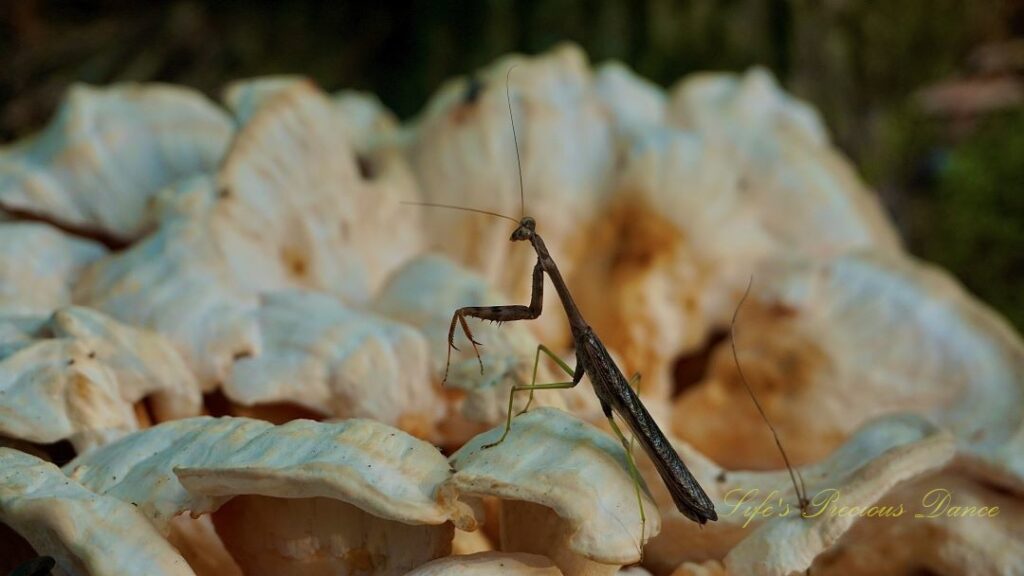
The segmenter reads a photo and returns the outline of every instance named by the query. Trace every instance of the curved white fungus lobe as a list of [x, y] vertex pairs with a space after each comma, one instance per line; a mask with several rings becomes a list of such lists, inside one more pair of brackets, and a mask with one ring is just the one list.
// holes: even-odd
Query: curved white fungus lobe
[[[671, 90], [668, 116], [670, 124], [694, 131], [711, 144], [724, 150], [734, 171], [740, 174], [745, 202], [757, 207], [764, 225], [772, 235], [790, 245], [803, 245], [814, 250], [817, 255], [833, 254], [847, 247], [872, 247], [897, 253], [900, 248], [898, 236], [876, 197], [861, 181], [849, 163], [830, 145], [827, 133], [816, 111], [810, 106], [785, 93], [769, 71], [755, 67], [744, 74], [701, 73], [685, 77]], [[822, 232], [820, 239], [807, 232]]]
[[442, 402], [431, 381], [427, 344], [422, 334], [411, 327], [368, 313], [348, 308], [329, 296], [307, 292], [292, 291], [265, 295], [257, 312], [263, 347], [261, 354], [237, 360], [223, 389], [227, 398], [244, 405], [277, 402], [295, 403], [323, 415], [340, 418], [363, 417], [401, 428], [420, 437], [431, 437], [434, 425], [444, 412]]
[[625, 451], [616, 439], [558, 409], [536, 408], [516, 418], [506, 439], [494, 447], [482, 448], [502, 437], [503, 425], [471, 440], [450, 458], [456, 472], [450, 481], [460, 493], [478, 496], [496, 496], [502, 499], [501, 550], [508, 552], [530, 552], [548, 556], [567, 574], [614, 574], [620, 566], [639, 561], [641, 544], [660, 530], [660, 516], [645, 490], [641, 490], [647, 525], [642, 524], [635, 485], [628, 470]]
[[[840, 509], [869, 508], [900, 484], [939, 471], [953, 458], [955, 442], [949, 434], [919, 416], [900, 413], [866, 423], [845, 443], [823, 460], [797, 469], [811, 501], [805, 515], [801, 513], [788, 471], [754, 472], [725, 471], [686, 445], [679, 444], [679, 452], [713, 500], [719, 513], [719, 520], [704, 527], [692, 523], [674, 509], [670, 495], [660, 484], [652, 484], [652, 492], [664, 516], [664, 531], [648, 545], [648, 561], [659, 570], [668, 570], [684, 561], [702, 561], [724, 557], [731, 573], [788, 574], [803, 572], [821, 554], [827, 551], [860, 518], [854, 513], [836, 513]], [[640, 466], [646, 478], [655, 479], [656, 473], [646, 458], [640, 458]], [[678, 547], [680, 540], [696, 543], [692, 548]]]
[[25, 222], [0, 222], [0, 316], [28, 316], [49, 315], [54, 309], [71, 303], [72, 289], [84, 267], [104, 256], [107, 251], [101, 244], [68, 235], [46, 224]]
[[158, 205], [162, 223], [157, 231], [128, 249], [96, 263], [85, 272], [75, 290], [75, 301], [98, 309], [124, 322], [156, 331], [174, 343], [206, 391], [211, 391], [224, 381], [236, 357], [257, 353], [259, 349], [259, 330], [252, 311], [258, 304], [253, 288], [275, 283], [264, 270], [267, 255], [251, 248], [218, 220], [213, 208], [218, 199], [212, 179], [200, 176], [160, 195]]
[[[525, 194], [525, 212], [538, 217], [538, 229], [566, 276], [587, 248], [583, 229], [575, 223], [588, 221], [609, 191], [615, 161], [612, 127], [608, 113], [593, 89], [593, 78], [581, 49], [565, 44], [540, 57], [526, 58], [516, 56], [501, 59], [472, 78], [449, 82], [433, 96], [416, 124], [410, 155], [426, 201], [496, 211], [517, 220], [522, 216], [516, 154], [505, 91], [508, 68], [516, 66], [509, 79], [512, 111], [515, 117]], [[491, 217], [454, 210], [422, 208], [431, 248], [445, 252], [458, 262], [480, 272], [489, 282], [518, 303], [529, 301], [529, 277], [537, 256], [526, 246], [508, 242], [515, 224]], [[561, 344], [568, 332], [562, 317], [545, 313], [533, 325], [551, 345]], [[545, 294], [545, 309], [558, 307], [553, 289]]]
[[[480, 277], [443, 256], [431, 254], [417, 257], [395, 272], [375, 298], [373, 309], [382, 314], [413, 326], [421, 331], [426, 339], [436, 380], [442, 380], [448, 357], [448, 332], [454, 311], [463, 306], [486, 305], [508, 301], [498, 291], [493, 289]], [[530, 384], [538, 342], [521, 322], [500, 325], [468, 319], [475, 339], [483, 344], [478, 361], [469, 342], [457, 327], [455, 344], [461, 350], [452, 352], [446, 387], [467, 392], [465, 397], [455, 403], [459, 416], [479, 426], [468, 426], [476, 433], [505, 420], [509, 391], [515, 384]], [[557, 391], [547, 391], [536, 395], [537, 405], [566, 406]], [[537, 382], [549, 382], [555, 379], [543, 356], [538, 371]], [[524, 393], [517, 400], [517, 408], [524, 405], [527, 397]], [[457, 438], [459, 445], [469, 438]], [[484, 370], [481, 374], [480, 365], [482, 361]]]
[[143, 572], [157, 576], [193, 576], [193, 572], [185, 561], [131, 505], [114, 498], [93, 493], [68, 478], [54, 465], [18, 451], [0, 447], [0, 521], [11, 527], [29, 542], [38, 554], [51, 556], [57, 561], [57, 573], [75, 576], [118, 576]]
[[78, 307], [60, 309], [30, 338], [6, 349], [6, 356], [0, 357], [0, 435], [39, 443], [51, 443], [66, 439], [80, 452], [109, 441], [139, 427], [132, 405], [146, 397], [152, 397], [154, 412], [159, 420], [197, 415], [202, 404], [198, 385], [171, 344], [156, 334], [122, 325], [95, 311]]
[[533, 554], [492, 552], [483, 552], [473, 554], [452, 556], [432, 561], [408, 573], [407, 576], [488, 576], [496, 574], [505, 574], [515, 576], [560, 576], [564, 574], [546, 557]]
[[346, 135], [346, 125], [326, 95], [307, 82], [287, 82], [266, 90], [253, 104], [255, 109], [235, 139], [217, 178], [222, 200], [216, 205], [223, 224], [231, 227], [270, 258], [263, 266], [278, 276], [282, 285], [315, 289], [331, 293], [351, 303], [364, 302], [391, 270], [420, 249], [418, 215], [400, 202], [419, 199], [414, 181], [408, 177], [364, 179], [360, 174], [354, 147]]
[[400, 574], [422, 563], [449, 553], [455, 523], [470, 530], [476, 525], [471, 511], [441, 485], [451, 476], [446, 459], [431, 445], [381, 423], [358, 419], [332, 423], [297, 420], [281, 426], [242, 418], [200, 418], [163, 423], [70, 462], [64, 470], [92, 490], [133, 503], [163, 532], [169, 532], [171, 519], [187, 510], [194, 516], [213, 512], [218, 534], [246, 574], [357, 573], [356, 567], [373, 574]]
[[[824, 457], [868, 418], [894, 411], [915, 411], [926, 415], [956, 436], [959, 456], [974, 475], [1014, 490], [1024, 488], [1024, 343], [1003, 320], [970, 297], [948, 274], [908, 259], [872, 254], [852, 254], [824, 262], [798, 260], [777, 263], [760, 271], [738, 326], [738, 354], [744, 372], [797, 462]], [[774, 453], [737, 374], [727, 343], [714, 357], [706, 380], [687, 391], [677, 402], [674, 431], [706, 453], [731, 466], [765, 466]], [[679, 414], [701, 414], [701, 418], [680, 418]]]
[[46, 130], [32, 138], [0, 151], [0, 206], [47, 218], [63, 224], [94, 231], [122, 241], [137, 239], [152, 225], [148, 213], [148, 201], [161, 189], [181, 179], [215, 170], [223, 155], [233, 134], [233, 126], [226, 114], [200, 94], [183, 88], [156, 84], [125, 84], [102, 88], [77, 85], [72, 88], [57, 115]]

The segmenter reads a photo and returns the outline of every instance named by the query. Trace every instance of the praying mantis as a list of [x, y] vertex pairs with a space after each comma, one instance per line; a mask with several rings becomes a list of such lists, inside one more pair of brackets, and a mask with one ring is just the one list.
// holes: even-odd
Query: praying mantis
[[[692, 520], [701, 524], [719, 519], [713, 503], [673, 448], [618, 367], [605, 346], [579, 310], [554, 260], [537, 230], [536, 219], [525, 215], [525, 198], [518, 144], [508, 85], [511, 67], [506, 76], [506, 90], [519, 170], [521, 204], [524, 214], [519, 220], [495, 212], [435, 203], [415, 203], [420, 205], [477, 212], [512, 221], [517, 225], [510, 237], [511, 242], [529, 242], [538, 257], [533, 269], [530, 305], [473, 306], [460, 308], [454, 312], [448, 335], [448, 357], [444, 378], [446, 382], [451, 357], [457, 325], [461, 327], [472, 346], [483, 371], [483, 363], [477, 347], [481, 344], [474, 339], [466, 319], [470, 317], [497, 322], [505, 322], [536, 319], [542, 312], [545, 274], [555, 288], [567, 317], [575, 346], [576, 368], [572, 368], [543, 344], [538, 346], [534, 361], [533, 380], [529, 385], [514, 385], [510, 391], [505, 431], [496, 443], [483, 447], [489, 448], [501, 443], [511, 430], [514, 398], [517, 392], [529, 391], [531, 397], [523, 411], [529, 409], [535, 391], [573, 388], [579, 384], [584, 375], [588, 376], [610, 426], [626, 450], [628, 464], [637, 487], [639, 500], [640, 475], [632, 455], [632, 447], [614, 419], [613, 413], [623, 419], [653, 462], [680, 512]], [[568, 381], [537, 384], [537, 366], [542, 352], [549, 356], [572, 378]], [[645, 519], [641, 500], [640, 515]]]
[[[534, 358], [533, 375], [530, 385], [513, 385], [510, 391], [504, 432], [496, 442], [486, 445], [483, 449], [494, 447], [504, 441], [512, 427], [514, 398], [517, 392], [529, 391], [529, 400], [520, 414], [528, 410], [536, 391], [574, 388], [587, 374], [611, 428], [626, 450], [627, 462], [636, 487], [641, 520], [646, 522], [640, 490], [642, 481], [632, 453], [632, 445], [614, 420], [615, 413], [624, 420], [653, 463], [679, 511], [688, 518], [702, 525], [718, 519], [714, 504], [681, 459], [641, 401], [633, 386], [639, 380], [639, 373], [627, 381], [598, 336], [580, 312], [554, 260], [537, 230], [536, 219], [525, 215], [525, 196], [521, 162], [509, 89], [509, 78], [514, 65], [506, 74], [506, 95], [517, 160], [522, 215], [519, 220], [491, 211], [437, 203], [409, 202], [418, 205], [476, 212], [508, 220], [517, 224], [510, 237], [511, 242], [528, 242], [538, 257], [533, 270], [530, 305], [463, 306], [454, 312], [449, 329], [447, 362], [442, 382], [446, 382], [450, 365], [456, 330], [460, 326], [473, 348], [483, 373], [484, 367], [476, 341], [465, 318], [470, 317], [499, 323], [535, 319], [542, 313], [545, 274], [554, 286], [567, 318], [575, 347], [576, 367], [572, 368], [546, 346], [539, 344]], [[790, 476], [802, 511], [806, 512], [808, 503], [802, 477], [793, 468], [778, 436], [742, 371], [736, 349], [735, 327], [740, 307], [748, 296], [751, 284], [735, 309], [730, 329], [732, 352], [740, 378], [760, 414], [770, 429]], [[537, 384], [537, 370], [542, 352], [551, 358], [572, 380]], [[478, 80], [471, 80], [467, 94], [469, 102], [476, 101], [482, 88]]]

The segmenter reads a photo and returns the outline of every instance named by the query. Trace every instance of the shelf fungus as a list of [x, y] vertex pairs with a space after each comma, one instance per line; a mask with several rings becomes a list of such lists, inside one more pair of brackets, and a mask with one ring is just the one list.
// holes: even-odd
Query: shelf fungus
[[[896, 250], [894, 228], [884, 219], [878, 203], [820, 137], [807, 136], [809, 151], [779, 144], [780, 137], [756, 133], [773, 117], [771, 103], [780, 98], [772, 84], [734, 98], [767, 118], [752, 121], [739, 111], [719, 114], [730, 127], [727, 135], [744, 143], [747, 138], [781, 147], [772, 163], [758, 158], [748, 163], [745, 155], [758, 155], [752, 144], [732, 150], [729, 139], [712, 131], [726, 129], [716, 124], [706, 129], [699, 123], [686, 129], [655, 122], [656, 112], [630, 109], [643, 103], [612, 104], [621, 122], [630, 122], [630, 130], [620, 139], [623, 159], [614, 190], [603, 211], [589, 224], [590, 254], [570, 279], [579, 303], [595, 328], [624, 359], [624, 373], [644, 372], [649, 393], [664, 397], [672, 390], [672, 362], [680, 355], [698, 351], [714, 331], [726, 326], [753, 269], [760, 263], [785, 255], [826, 258], [860, 247]], [[677, 99], [693, 91], [685, 84], [677, 90]], [[620, 70], [618, 84], [628, 83]], [[693, 104], [696, 111], [712, 106]], [[630, 112], [647, 120], [631, 119]]]
[[[1024, 414], [1024, 344], [1005, 322], [968, 295], [948, 274], [908, 259], [866, 253], [846, 255], [827, 261], [792, 260], [759, 269], [750, 297], [741, 314], [737, 342], [739, 359], [745, 374], [797, 462], [813, 461], [830, 452], [867, 419], [893, 411], [914, 411], [926, 415], [957, 437], [959, 463], [979, 478], [1017, 492], [1024, 490]], [[730, 467], [774, 467], [772, 445], [739, 379], [727, 342], [715, 352], [706, 379], [685, 392], [677, 401], [673, 430], [703, 452]], [[701, 418], [681, 417], [699, 413]]]
[[422, 438], [433, 438], [435, 425], [444, 412], [439, 390], [432, 386], [427, 344], [422, 334], [411, 327], [372, 314], [349, 309], [330, 296], [309, 292], [290, 291], [265, 295], [257, 312], [262, 345], [259, 355], [237, 359], [223, 388], [224, 395], [233, 402], [246, 406], [273, 403], [295, 404], [321, 416], [339, 418], [364, 417], [397, 427]]
[[471, 439], [449, 459], [456, 472], [449, 481], [459, 493], [478, 497], [493, 496], [501, 498], [500, 525], [501, 551], [547, 555], [567, 576], [613, 574], [623, 565], [640, 562], [642, 544], [660, 531], [660, 515], [644, 488], [641, 492], [647, 523], [642, 522], [636, 486], [628, 469], [625, 451], [616, 439], [560, 410], [549, 408], [536, 408], [516, 418], [506, 439], [495, 447], [483, 448], [501, 438], [503, 425]]
[[[535, 58], [509, 57], [472, 76], [447, 83], [433, 96], [416, 122], [409, 155], [426, 201], [496, 211], [517, 220], [522, 216], [517, 159], [506, 96], [506, 76], [511, 66], [516, 66], [507, 80], [522, 162], [526, 214], [539, 215], [538, 228], [566, 276], [587, 248], [583, 227], [573, 224], [588, 221], [609, 191], [615, 157], [612, 130], [608, 112], [597, 97], [585, 55], [576, 47], [567, 45]], [[529, 301], [529, 275], [537, 257], [530, 249], [508, 242], [513, 226], [491, 217], [454, 210], [422, 208], [431, 247], [449, 255], [458, 262], [481, 273], [495, 287], [515, 301]], [[569, 333], [561, 316], [546, 314], [533, 323], [546, 342], [559, 346]], [[545, 307], [556, 308], [558, 299], [550, 289], [545, 296]]]
[[763, 227], [775, 238], [798, 252], [820, 257], [830, 256], [854, 248], [868, 248], [892, 252], [900, 251], [898, 235], [875, 196], [860, 179], [851, 165], [829, 142], [828, 134], [817, 112], [809, 105], [785, 93], [767, 70], [755, 68], [740, 76], [734, 74], [704, 73], [687, 76], [669, 92], [668, 124], [694, 132], [711, 145], [724, 151], [733, 170], [737, 173], [744, 203], [756, 208]]
[[[195, 576], [188, 564], [131, 505], [114, 498], [93, 493], [65, 476], [55, 465], [15, 450], [0, 447], [0, 527], [9, 526], [17, 535], [5, 534], [0, 546], [0, 573], [8, 574], [15, 567], [31, 559], [21, 556], [27, 553], [50, 556], [55, 562], [54, 574], [72, 576], [118, 576], [143, 572], [156, 576]], [[29, 546], [18, 546], [18, 536], [26, 541]]]
[[562, 576], [562, 572], [546, 557], [533, 554], [492, 552], [482, 552], [473, 554], [452, 556], [432, 561], [410, 572], [405, 576], [489, 576], [497, 574], [516, 576]]
[[[702, 527], [691, 522], [675, 510], [669, 492], [656, 481], [657, 475], [647, 458], [639, 457], [640, 470], [649, 482], [663, 519], [663, 531], [646, 547], [646, 562], [657, 571], [669, 571], [684, 561], [698, 562], [721, 559], [733, 574], [786, 575], [803, 573], [819, 555], [827, 552], [845, 532], [863, 518], [892, 512], [879, 502], [892, 491], [908, 481], [929, 477], [942, 469], [953, 459], [955, 442], [949, 434], [919, 416], [907, 413], [885, 417], [865, 424], [849, 440], [823, 460], [797, 468], [810, 505], [802, 513], [788, 470], [757, 472], [724, 470], [684, 443], [677, 444], [678, 451], [714, 501], [720, 520]], [[691, 546], [679, 546], [679, 542], [689, 542]]]
[[447, 461], [433, 446], [386, 425], [369, 420], [354, 419], [329, 424], [298, 419], [280, 427], [252, 419], [198, 417], [162, 424], [80, 457], [63, 467], [67, 474], [95, 492], [134, 503], [162, 533], [170, 533], [173, 518], [187, 511], [195, 518], [211, 513], [218, 538], [245, 574], [399, 574], [449, 553], [455, 525], [470, 530], [477, 524], [472, 510], [442, 484], [451, 476]]
[[148, 214], [148, 201], [161, 189], [181, 179], [215, 170], [233, 134], [233, 126], [226, 113], [200, 94], [183, 88], [156, 84], [123, 84], [103, 89], [80, 85], [73, 86], [49, 128], [34, 137], [0, 151], [0, 206], [16, 215], [27, 214], [124, 243], [139, 238], [153, 225]]
[[[446, 444], [460, 445], [472, 436], [505, 420], [510, 387], [530, 383], [538, 342], [523, 323], [500, 325], [471, 320], [474, 338], [483, 344], [478, 361], [468, 340], [457, 330], [455, 343], [461, 350], [452, 352], [446, 387], [465, 394], [449, 395], [450, 413], [443, 425]], [[476, 274], [463, 268], [444, 256], [430, 254], [417, 257], [395, 272], [377, 295], [372, 308], [379, 313], [417, 328], [426, 338], [435, 381], [441, 383], [449, 354], [447, 338], [453, 312], [460, 307], [503, 303], [508, 300]], [[536, 405], [567, 406], [557, 390], [536, 395]], [[538, 382], [550, 382], [556, 378], [543, 361], [538, 368]], [[515, 407], [525, 406], [526, 395], [522, 395]]]
[[98, 243], [69, 235], [43, 222], [0, 222], [0, 320], [19, 317], [26, 319], [33, 317], [46, 318], [54, 309], [71, 303], [72, 289], [84, 267], [106, 255], [106, 249]]
[[[356, 150], [349, 138], [360, 119], [354, 117], [346, 124], [344, 107], [335, 107], [329, 97], [307, 81], [280, 81], [268, 85], [256, 82], [236, 87], [228, 99], [248, 102], [249, 112], [218, 174], [219, 200], [216, 207], [221, 224], [234, 230], [267, 258], [262, 267], [276, 276], [280, 287], [299, 287], [328, 292], [352, 304], [365, 302], [394, 267], [421, 250], [419, 214], [400, 202], [420, 199], [413, 178], [399, 174], [405, 163], [381, 162], [373, 179], [362, 176]], [[256, 93], [247, 98], [243, 95], [247, 91]]]
[[136, 404], [147, 398], [157, 421], [198, 415], [202, 406], [197, 383], [172, 345], [157, 334], [123, 325], [94, 310], [78, 307], [61, 308], [30, 337], [5, 347], [0, 366], [0, 436], [36, 443], [51, 443], [68, 439], [80, 453], [138, 428], [140, 424], [135, 409]]

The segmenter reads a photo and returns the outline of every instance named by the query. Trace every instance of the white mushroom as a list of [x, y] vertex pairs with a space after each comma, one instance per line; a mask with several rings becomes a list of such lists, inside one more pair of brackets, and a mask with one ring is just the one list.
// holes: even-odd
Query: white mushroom
[[178, 348], [205, 391], [211, 391], [224, 381], [236, 357], [259, 352], [259, 333], [253, 309], [258, 305], [251, 286], [275, 285], [276, 278], [266, 273], [264, 261], [270, 256], [253, 248], [217, 219], [213, 208], [217, 201], [216, 189], [210, 177], [198, 177], [162, 194], [158, 204], [161, 224], [156, 232], [128, 249], [94, 264], [83, 275], [75, 290], [76, 301], [98, 309], [126, 323], [151, 329], [169, 338]]
[[[736, 472], [723, 470], [688, 446], [680, 443], [677, 447], [682, 457], [715, 503], [720, 520], [702, 527], [688, 520], [674, 509], [670, 495], [662, 485], [653, 482], [657, 477], [648, 459], [641, 457], [639, 464], [644, 475], [652, 480], [652, 491], [663, 515], [664, 531], [648, 545], [647, 562], [658, 571], [667, 571], [685, 561], [700, 561], [724, 558], [726, 566], [735, 574], [786, 574], [802, 572], [821, 554], [825, 552], [863, 515], [899, 484], [941, 470], [954, 456], [954, 442], [951, 436], [918, 416], [903, 413], [867, 423], [844, 444], [822, 461], [799, 468], [811, 505], [801, 513], [788, 471], [756, 472]], [[679, 546], [679, 542], [690, 542], [689, 546]]]
[[71, 303], [71, 290], [83, 268], [106, 254], [106, 249], [94, 242], [70, 236], [46, 224], [23, 222], [0, 222], [0, 316], [48, 316], [54, 309]]
[[[1002, 319], [966, 294], [956, 281], [943, 272], [907, 259], [860, 253], [823, 262], [801, 261], [779, 262], [759, 270], [748, 304], [739, 318], [738, 355], [744, 372], [796, 461], [816, 460], [836, 447], [865, 420], [884, 413], [907, 410], [923, 413], [952, 432], [958, 441], [960, 457], [973, 474], [1016, 491], [1024, 490], [1024, 343]], [[772, 467], [773, 447], [740, 381], [727, 343], [717, 351], [705, 380], [679, 397], [673, 427], [677, 434], [728, 467]]]
[[[0, 522], [11, 527], [31, 544], [37, 553], [53, 557], [57, 563], [57, 574], [75, 576], [118, 576], [138, 573], [140, 569], [155, 576], [192, 576], [193, 572], [185, 561], [131, 505], [114, 498], [93, 493], [68, 478], [54, 465], [15, 450], [0, 447]], [[0, 561], [0, 568], [18, 560], [5, 555]]]
[[194, 517], [210, 512], [223, 542], [245, 574], [284, 574], [351, 573], [359, 569], [374, 574], [399, 574], [449, 552], [454, 523], [471, 530], [475, 522], [470, 510], [440, 485], [450, 477], [447, 461], [433, 446], [388, 426], [367, 420], [322, 423], [300, 420], [282, 426], [241, 418], [193, 418], [161, 424], [70, 462], [64, 470], [92, 490], [132, 503], [166, 534], [174, 517], [188, 510]]
[[29, 339], [7, 349], [10, 354], [0, 359], [0, 435], [39, 443], [49, 443], [67, 439], [81, 452], [136, 429], [138, 424], [132, 405], [146, 397], [152, 397], [154, 412], [159, 420], [199, 414], [201, 400], [198, 385], [172, 346], [158, 335], [119, 324], [97, 312], [83, 308], [72, 307], [59, 310], [40, 331]]
[[621, 566], [639, 561], [642, 543], [660, 531], [660, 516], [645, 490], [641, 491], [646, 518], [646, 526], [641, 521], [637, 489], [628, 470], [625, 452], [617, 440], [559, 410], [548, 408], [537, 408], [514, 419], [510, 434], [497, 446], [483, 448], [501, 437], [504, 425], [475, 437], [450, 458], [456, 472], [450, 481], [460, 494], [501, 497], [501, 550], [507, 552], [525, 552], [549, 556], [566, 575], [615, 574]]
[[[478, 361], [469, 342], [457, 327], [455, 344], [461, 351], [452, 351], [447, 383], [449, 389], [464, 391], [465, 395], [453, 400], [453, 412], [444, 422], [446, 442], [458, 446], [474, 435], [505, 420], [511, 386], [530, 383], [538, 343], [523, 323], [512, 323], [501, 326], [469, 319], [475, 339], [483, 344]], [[466, 270], [445, 257], [431, 254], [417, 257], [395, 272], [378, 294], [372, 306], [379, 313], [413, 326], [425, 336], [436, 381], [441, 382], [449, 354], [448, 333], [454, 311], [460, 307], [507, 302], [506, 298], [477, 275]], [[554, 390], [535, 395], [537, 404], [566, 407], [561, 395]], [[538, 383], [550, 382], [556, 379], [544, 361], [538, 367]], [[527, 394], [521, 394], [515, 408], [520, 409], [525, 405]]]
[[147, 214], [148, 200], [161, 189], [180, 179], [214, 170], [225, 151], [234, 129], [225, 113], [196, 92], [172, 86], [124, 84], [108, 88], [95, 88], [79, 85], [73, 87], [51, 125], [37, 136], [0, 152], [0, 206], [16, 211], [25, 212], [66, 225], [89, 230], [122, 241], [138, 238], [153, 224]]
[[392, 176], [387, 168], [401, 165], [383, 162], [374, 178], [361, 176], [352, 143], [346, 137], [346, 125], [325, 95], [308, 82], [286, 82], [262, 90], [254, 100], [254, 108], [235, 140], [218, 176], [220, 199], [216, 208], [221, 225], [228, 226], [255, 245], [268, 259], [262, 267], [279, 278], [280, 285], [324, 290], [352, 303], [364, 301], [392, 269], [420, 249], [418, 214], [399, 202], [418, 199], [413, 179]]
[[451, 556], [432, 561], [410, 572], [405, 576], [452, 576], [469, 575], [489, 576], [495, 574], [506, 574], [514, 576], [561, 576], [562, 572], [546, 557], [533, 554], [492, 552], [483, 552], [472, 554]]
[[594, 84], [597, 96], [610, 110], [617, 130], [623, 137], [651, 126], [663, 125], [666, 121], [668, 99], [664, 91], [655, 84], [637, 75], [625, 65], [616, 61], [602, 63], [596, 70]]
[[113, 371], [123, 398], [127, 401], [137, 401], [144, 397], [151, 397], [154, 415], [158, 421], [195, 416], [200, 413], [202, 399], [198, 383], [170, 342], [158, 334], [124, 325], [94, 310], [76, 306], [59, 309], [50, 319], [47, 328], [57, 338], [72, 338], [90, 343], [94, 357]]
[[[448, 82], [430, 101], [417, 122], [411, 150], [412, 163], [427, 201], [495, 211], [518, 220], [521, 215], [518, 168], [505, 90], [509, 67], [516, 66], [509, 79], [512, 111], [515, 116], [525, 193], [525, 212], [539, 217], [538, 229], [566, 277], [587, 248], [583, 228], [576, 224], [588, 221], [609, 189], [614, 161], [612, 130], [606, 110], [595, 94], [584, 54], [577, 46], [564, 45], [536, 58], [513, 57], [501, 59], [473, 78]], [[528, 246], [508, 242], [513, 226], [494, 218], [460, 211], [424, 208], [431, 247], [445, 252], [460, 263], [481, 272], [487, 280], [518, 303], [529, 301], [530, 273], [537, 257]], [[546, 313], [533, 326], [551, 346], [560, 346], [568, 332], [562, 317]], [[558, 305], [553, 290], [546, 291], [545, 306], [549, 311]]]
[[[756, 67], [743, 75], [704, 73], [686, 77], [670, 91], [669, 124], [694, 131], [711, 144], [726, 151], [733, 170], [739, 174], [746, 204], [757, 207], [762, 223], [773, 236], [792, 246], [802, 246], [819, 255], [833, 254], [847, 248], [872, 246], [882, 250], [899, 251], [899, 239], [878, 201], [860, 180], [851, 166], [828, 142], [828, 135], [816, 111], [808, 105], [786, 94], [768, 71]], [[815, 237], [808, 232], [822, 232], [823, 236]]]
[[295, 403], [322, 415], [340, 418], [366, 417], [400, 428], [420, 437], [431, 438], [433, 427], [443, 412], [441, 400], [431, 381], [427, 344], [422, 335], [411, 327], [370, 314], [347, 308], [334, 299], [325, 295], [294, 291], [265, 295], [257, 312], [263, 348], [260, 355], [238, 359], [223, 387], [224, 394], [232, 401], [245, 405], [279, 402]]
[[774, 257], [797, 254], [825, 258], [863, 245], [895, 249], [895, 234], [871, 196], [844, 167], [838, 167], [835, 152], [818, 145], [805, 150], [781, 145], [776, 137], [767, 141], [782, 148], [775, 162], [749, 165], [714, 135], [684, 131], [662, 125], [633, 122], [615, 192], [605, 212], [593, 221], [589, 232], [592, 252], [573, 277], [574, 294], [594, 327], [623, 358], [627, 374], [638, 370], [648, 376], [649, 392], [665, 397], [672, 388], [671, 364], [679, 354], [699, 349], [715, 329], [726, 325], [756, 265]]
[[993, 574], [1020, 574], [1024, 566], [1024, 508], [1020, 498], [969, 479], [951, 470], [939, 474], [927, 476], [903, 486], [886, 496], [880, 504], [893, 507], [903, 506], [904, 513], [898, 517], [859, 519], [829, 552], [818, 557], [810, 569], [812, 574], [826, 576], [866, 576], [880, 573]]

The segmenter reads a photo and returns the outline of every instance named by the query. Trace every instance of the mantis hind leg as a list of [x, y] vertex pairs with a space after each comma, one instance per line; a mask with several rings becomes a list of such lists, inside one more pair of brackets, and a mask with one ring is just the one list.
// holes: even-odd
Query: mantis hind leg
[[[635, 438], [627, 439], [615, 421], [610, 407], [602, 402], [602, 407], [612, 429], [620, 441], [625, 450], [626, 454], [628, 468], [633, 481], [641, 522], [641, 534], [640, 539], [641, 543], [640, 547], [642, 557], [642, 544], [643, 540], [646, 535], [646, 517], [645, 510], [642, 498], [642, 478], [633, 455], [633, 447]], [[628, 384], [639, 391], [639, 386], [641, 378], [640, 373], [635, 373]]]
[[[583, 375], [582, 364], [578, 365], [576, 370], [572, 370], [565, 362], [544, 345], [540, 344], [537, 349], [532, 375], [531, 385], [513, 386], [510, 391], [509, 397], [505, 430], [500, 438], [495, 442], [481, 447], [486, 450], [503, 442], [509, 433], [513, 416], [514, 399], [516, 392], [529, 390], [530, 396], [526, 406], [517, 415], [524, 413], [528, 410], [533, 400], [534, 392], [538, 390], [546, 390], [567, 389], [575, 387], [580, 381]], [[541, 384], [536, 384], [537, 373], [540, 355], [542, 351], [549, 355], [567, 373], [574, 378], [570, 381]]]

